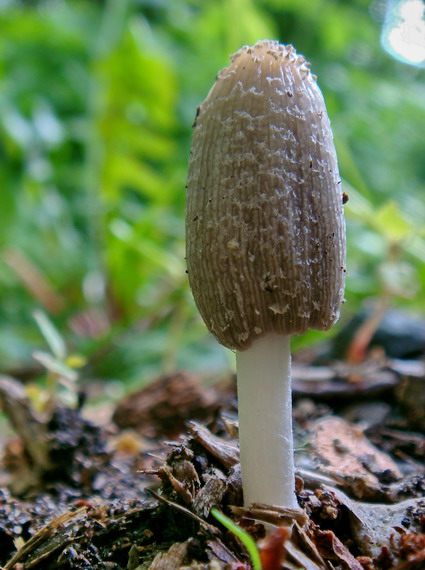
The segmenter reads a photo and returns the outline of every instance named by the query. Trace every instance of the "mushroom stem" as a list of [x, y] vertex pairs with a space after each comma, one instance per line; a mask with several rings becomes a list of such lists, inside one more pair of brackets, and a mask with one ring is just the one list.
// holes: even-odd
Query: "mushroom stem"
[[296, 508], [298, 507], [294, 490], [295, 475], [294, 471], [292, 422], [290, 336], [273, 333], [269, 333], [254, 341], [248, 349], [236, 352], [237, 360], [237, 387], [238, 393], [240, 453], [244, 500], [246, 506], [257, 503]]

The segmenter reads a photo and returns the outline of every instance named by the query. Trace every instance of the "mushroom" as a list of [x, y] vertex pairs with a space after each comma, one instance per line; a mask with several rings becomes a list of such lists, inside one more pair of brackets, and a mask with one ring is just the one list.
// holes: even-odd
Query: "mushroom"
[[186, 248], [189, 281], [197, 307], [210, 332], [225, 346], [236, 351], [240, 449], [244, 504], [258, 503], [296, 508], [291, 406], [290, 359], [290, 335], [304, 333], [308, 328], [328, 330], [337, 319], [343, 296], [345, 273], [345, 226], [337, 161], [329, 120], [322, 95], [305, 59], [291, 47], [264, 39], [253, 46], [245, 46], [232, 56], [230, 65], [219, 73], [216, 81], [197, 113], [190, 157], [187, 190]]

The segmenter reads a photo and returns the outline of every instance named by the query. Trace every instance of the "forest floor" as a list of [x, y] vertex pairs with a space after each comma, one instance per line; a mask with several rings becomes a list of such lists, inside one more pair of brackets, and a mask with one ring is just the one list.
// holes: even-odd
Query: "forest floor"
[[0, 403], [15, 434], [3, 441], [0, 481], [0, 567], [4, 570], [102, 569], [151, 570], [187, 568], [244, 570], [254, 566], [241, 538], [221, 524], [210, 512], [215, 507], [256, 540], [263, 570], [298, 569], [396, 570], [425, 568], [425, 360], [390, 358], [378, 350], [357, 363], [318, 359], [316, 354], [306, 352], [294, 360], [293, 373], [295, 454], [297, 471], [296, 488], [300, 512], [262, 505], [244, 509], [238, 459], [236, 392], [232, 376], [206, 388], [187, 371], [162, 377], [117, 404], [106, 422], [81, 399], [75, 408], [53, 405], [46, 420], [41, 420], [26, 395], [23, 385], [12, 377], [0, 376]]

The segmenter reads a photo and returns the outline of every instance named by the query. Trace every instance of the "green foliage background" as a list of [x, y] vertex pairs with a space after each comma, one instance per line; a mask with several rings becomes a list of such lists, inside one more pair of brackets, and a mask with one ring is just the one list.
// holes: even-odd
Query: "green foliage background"
[[31, 313], [36, 308], [44, 308], [71, 348], [88, 356], [87, 374], [140, 382], [157, 372], [185, 366], [212, 374], [229, 365], [226, 354], [208, 337], [193, 305], [185, 273], [184, 250], [185, 177], [193, 117], [196, 108], [208, 92], [218, 70], [227, 64], [229, 55], [244, 44], [268, 37], [292, 44], [310, 60], [325, 97], [332, 122], [345, 190], [351, 197], [346, 209], [349, 241], [347, 299], [343, 319], [357, 311], [364, 298], [388, 295], [394, 305], [404, 305], [415, 313], [424, 309], [420, 293], [425, 284], [424, 184], [425, 174], [425, 94], [424, 71], [395, 61], [382, 50], [379, 41], [385, 5], [382, 0], [131, 0], [43, 0], [28, 2], [0, 1], [0, 296], [0, 368], [5, 372], [30, 365], [32, 349], [44, 344]]

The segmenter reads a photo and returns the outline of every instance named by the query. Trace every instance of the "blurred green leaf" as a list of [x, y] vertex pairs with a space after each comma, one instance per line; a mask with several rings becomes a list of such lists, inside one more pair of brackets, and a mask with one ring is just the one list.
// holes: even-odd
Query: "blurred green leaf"
[[390, 201], [379, 209], [375, 214], [373, 218], [373, 224], [379, 233], [383, 235], [391, 242], [399, 242], [405, 240], [408, 236], [412, 234], [413, 228], [401, 213], [398, 205], [394, 201]]
[[50, 372], [74, 383], [78, 378], [78, 373], [71, 368], [65, 365], [62, 361], [47, 353], [39, 351], [35, 351], [33, 354], [34, 359], [44, 366], [44, 368]]
[[390, 262], [382, 263], [379, 268], [379, 276], [381, 280], [385, 291], [392, 295], [396, 295], [407, 298], [417, 295], [420, 291], [420, 286], [417, 272], [412, 264], [400, 261], [395, 262]]
[[[50, 290], [64, 298], [64, 307], [46, 318], [60, 333], [61, 341], [43, 325], [46, 339], [56, 357], [62, 358], [65, 342], [76, 354], [87, 354], [92, 373], [135, 380], [162, 370], [172, 362], [209, 371], [223, 368], [223, 353], [207, 333], [192, 302], [185, 273], [184, 234], [185, 182], [192, 123], [198, 104], [205, 98], [219, 69], [228, 64], [229, 55], [243, 45], [267, 37], [293, 44], [311, 63], [328, 107], [337, 148], [344, 190], [351, 197], [345, 207], [348, 237], [346, 304], [342, 312], [355, 312], [366, 297], [377, 296], [393, 282], [394, 303], [423, 312], [423, 302], [415, 290], [425, 290], [425, 203], [423, 196], [425, 173], [425, 95], [422, 71], [394, 61], [380, 48], [381, 18], [381, 2], [318, 0], [179, 0], [167, 1], [121, 0], [92, 1], [11, 0], [0, 7], [0, 251], [19, 250], [44, 279]], [[22, 278], [1, 256], [0, 263], [0, 294], [5, 301], [0, 306], [0, 353], [4, 367], [31, 366], [30, 354], [41, 343], [29, 316], [40, 304]], [[320, 333], [311, 332], [294, 340], [294, 344], [313, 343], [322, 338]], [[92, 317], [94, 309], [104, 315], [100, 333]], [[397, 294], [407, 287], [411, 293], [409, 299]]]
[[65, 343], [61, 335], [50, 319], [49, 319], [45, 313], [39, 310], [33, 311], [33, 316], [38, 326], [54, 356], [59, 360], [63, 360], [67, 354]]

